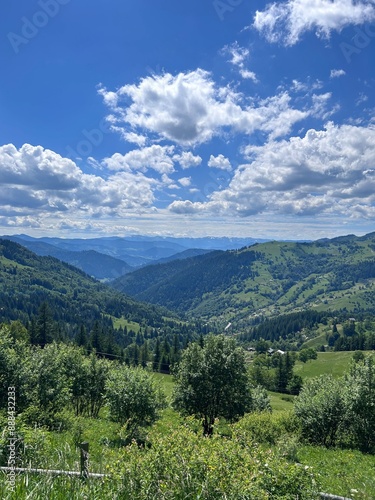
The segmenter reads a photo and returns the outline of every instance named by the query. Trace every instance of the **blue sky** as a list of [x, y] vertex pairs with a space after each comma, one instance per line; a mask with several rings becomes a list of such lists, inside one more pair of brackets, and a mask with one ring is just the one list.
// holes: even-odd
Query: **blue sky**
[[351, 233], [362, 234], [375, 230], [375, 0], [291, 0], [271, 3], [241, 0], [113, 0], [106, 2], [95, 0], [22, 0], [6, 3], [0, 23], [0, 52], [3, 70], [0, 82], [0, 234], [27, 233], [34, 236], [97, 236], [139, 234], [178, 236], [234, 236], [285, 239], [313, 239]]

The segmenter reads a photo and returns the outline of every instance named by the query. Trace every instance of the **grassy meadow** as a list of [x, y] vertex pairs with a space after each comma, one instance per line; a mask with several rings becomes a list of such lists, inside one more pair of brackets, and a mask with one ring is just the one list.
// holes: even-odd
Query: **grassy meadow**
[[[194, 445], [198, 453], [202, 453], [204, 439], [200, 437], [200, 425], [191, 418], [183, 419], [169, 405], [162, 413], [162, 418], [144, 433], [146, 447], [143, 451], [133, 446], [125, 448], [120, 424], [108, 422], [104, 411], [99, 419], [72, 418], [72, 426], [68, 431], [51, 432], [41, 429], [27, 429], [20, 422], [18, 430], [23, 437], [25, 456], [32, 467], [71, 470], [79, 470], [79, 452], [76, 446], [78, 442], [86, 441], [90, 442], [90, 471], [111, 474], [108, 479], [83, 481], [78, 478], [43, 476], [25, 474], [17, 476], [15, 493], [8, 489], [5, 473], [0, 473], [0, 498], [12, 500], [19, 499], [110, 499], [148, 500], [147, 496], [138, 496], [135, 484], [124, 485], [124, 470], [134, 482], [138, 476], [147, 475], [146, 471], [151, 467], [155, 475], [165, 473], [157, 472], [158, 459], [162, 468], [163, 454], [157, 447], [165, 447], [166, 451], [170, 445], [182, 450], [185, 437], [187, 448], [191, 447], [191, 435], [199, 436], [199, 440]], [[305, 471], [312, 471], [319, 483], [320, 491], [343, 496], [355, 500], [375, 499], [375, 457], [358, 451], [308, 446], [299, 440], [283, 421], [287, 422], [293, 409], [293, 396], [274, 393], [269, 393], [273, 412], [270, 417], [247, 417], [242, 436], [249, 440], [248, 449], [261, 456], [271, 453], [288, 460], [291, 464], [298, 463], [303, 465]], [[340, 376], [347, 370], [353, 353], [345, 352], [318, 353], [318, 359], [296, 364], [296, 372], [305, 379], [325, 373]], [[233, 427], [225, 422], [219, 422], [215, 431], [214, 446], [227, 446], [231, 436], [241, 429], [241, 424]], [[171, 375], [156, 373], [152, 376], [157, 380], [170, 402], [174, 384]], [[219, 468], [225, 464], [225, 457], [215, 466], [216, 455], [225, 451], [217, 451], [212, 455], [205, 450], [205, 459], [212, 474], [226, 475], [224, 468], [219, 474]], [[169, 481], [179, 481], [171, 476], [166, 478], [149, 498], [172, 499], [166, 490]], [[147, 443], [150, 443], [152, 453], [161, 454], [154, 462], [147, 462]], [[272, 434], [274, 428], [278, 431], [274, 439], [264, 438], [267, 432]], [[182, 490], [186, 486], [186, 491], [195, 491], [193, 485], [181, 485]], [[200, 498], [225, 498], [210, 496], [207, 492]], [[150, 488], [153, 483], [149, 477], [144, 478]], [[233, 496], [233, 498], [255, 498], [259, 497]], [[280, 498], [270, 495], [258, 498]], [[175, 496], [182, 499], [189, 496]], [[196, 494], [190, 498], [199, 498]]]
[[334, 377], [341, 377], [349, 368], [350, 362], [353, 356], [353, 352], [342, 351], [344, 352], [319, 352], [317, 360], [310, 360], [305, 363], [298, 361], [297, 362], [294, 369], [295, 373], [299, 375], [304, 379], [326, 374], [330, 374]]

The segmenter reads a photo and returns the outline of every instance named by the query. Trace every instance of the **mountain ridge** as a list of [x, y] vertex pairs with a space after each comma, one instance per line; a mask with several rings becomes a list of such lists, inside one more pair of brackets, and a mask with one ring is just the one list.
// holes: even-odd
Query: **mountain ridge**
[[260, 316], [270, 316], [312, 308], [318, 310], [328, 309], [368, 310], [372, 308], [372, 295], [375, 291], [373, 279], [375, 275], [375, 232], [364, 236], [348, 235], [336, 238], [311, 242], [272, 242], [260, 243], [234, 251], [228, 250], [219, 255], [211, 253], [204, 256], [187, 259], [176, 265], [166, 263], [137, 270], [113, 282], [113, 287], [141, 300], [165, 306], [173, 310], [208, 319], [212, 317], [246, 326]]
[[[251, 238], [231, 238], [227, 237], [187, 238], [161, 237], [143, 236], [87, 238], [68, 238], [46, 237], [35, 238], [24, 234], [18, 235], [6, 235], [2, 237], [20, 243], [39, 255], [50, 255], [70, 264], [74, 265], [100, 280], [109, 281], [140, 267], [151, 264], [184, 258], [214, 250], [236, 248], [262, 240]], [[97, 253], [83, 254], [88, 251]]]
[[90, 323], [101, 318], [105, 315], [118, 318], [125, 317], [131, 321], [148, 324], [164, 323], [163, 317], [165, 310], [148, 304], [144, 304], [101, 283], [77, 268], [50, 256], [39, 256], [20, 244], [6, 239], [0, 239], [0, 302], [2, 306], [0, 312], [0, 321], [7, 321], [19, 319], [25, 323], [37, 314], [42, 303], [47, 302], [52, 306], [55, 316], [55, 320], [75, 325]]

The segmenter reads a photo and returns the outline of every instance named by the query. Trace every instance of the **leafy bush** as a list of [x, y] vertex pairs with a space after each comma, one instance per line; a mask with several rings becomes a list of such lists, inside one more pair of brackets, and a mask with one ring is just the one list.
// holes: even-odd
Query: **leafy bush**
[[361, 362], [353, 363], [349, 375], [344, 379], [347, 386], [345, 403], [346, 407], [345, 425], [351, 436], [351, 440], [353, 445], [364, 451], [375, 451], [375, 369], [373, 357], [367, 357]]
[[272, 412], [272, 409], [270, 399], [268, 393], [265, 388], [261, 386], [257, 386], [251, 390], [252, 406], [251, 405], [252, 411], [259, 412], [267, 411], [268, 412]]
[[150, 425], [158, 419], [160, 410], [165, 407], [165, 395], [156, 387], [155, 382], [151, 375], [141, 368], [130, 368], [124, 365], [113, 368], [110, 372], [106, 384], [106, 397], [108, 405], [110, 418], [114, 421], [126, 426], [130, 436], [137, 432], [138, 428]]
[[250, 443], [245, 443], [240, 434], [237, 438], [237, 423], [233, 439], [227, 439], [216, 435], [209, 439], [200, 437], [186, 428], [181, 428], [164, 437], [152, 436], [152, 448], [145, 450], [133, 445], [124, 449], [123, 459], [121, 464], [122, 472], [116, 476], [123, 481], [120, 497], [125, 500], [148, 500], [153, 497], [168, 500], [192, 498], [207, 500], [253, 498], [259, 500], [273, 498], [308, 500], [319, 498], [317, 485], [309, 469], [288, 463], [285, 459], [269, 451], [264, 451]]
[[298, 432], [295, 423], [292, 425], [293, 416], [292, 414], [282, 415], [275, 415], [265, 412], [263, 413], [254, 413], [248, 414], [237, 423], [233, 425], [234, 433], [242, 442], [247, 443], [253, 442], [274, 445], [286, 434], [292, 435]]
[[307, 380], [301, 392], [295, 402], [295, 412], [301, 423], [302, 433], [303, 437], [315, 444], [322, 444], [328, 446], [332, 446], [336, 444], [343, 421], [343, 417], [345, 413], [345, 404], [343, 386], [342, 381], [333, 379], [331, 375], [325, 375]]
[[346, 444], [367, 451], [375, 451], [375, 380], [374, 357], [367, 357], [361, 362], [353, 362], [349, 374], [339, 379], [334, 379], [331, 375], [326, 375], [307, 380], [295, 403], [295, 413], [300, 422], [303, 437], [314, 444], [322, 444], [326, 446], [333, 446], [337, 444]]

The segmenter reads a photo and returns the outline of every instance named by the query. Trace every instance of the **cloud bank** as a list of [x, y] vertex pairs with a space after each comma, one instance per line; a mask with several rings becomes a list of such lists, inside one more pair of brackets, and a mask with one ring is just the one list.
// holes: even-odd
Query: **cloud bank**
[[248, 216], [261, 213], [289, 214], [307, 216], [326, 213], [350, 216], [372, 217], [374, 213], [375, 199], [375, 126], [361, 127], [347, 125], [337, 126], [329, 122], [324, 130], [309, 130], [304, 137], [295, 137], [277, 142], [272, 141], [261, 146], [248, 146], [245, 151], [248, 161], [237, 169], [227, 189], [214, 191], [208, 202], [175, 201], [168, 207], [172, 212], [192, 214], [213, 213], [230, 216]]

